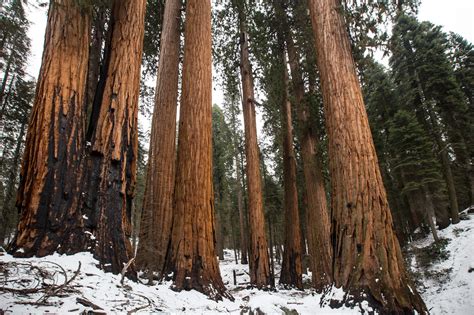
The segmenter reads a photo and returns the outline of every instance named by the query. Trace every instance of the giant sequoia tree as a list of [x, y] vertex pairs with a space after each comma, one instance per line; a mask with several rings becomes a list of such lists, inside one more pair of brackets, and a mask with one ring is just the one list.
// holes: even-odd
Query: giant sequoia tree
[[335, 285], [343, 288], [357, 297], [364, 292], [375, 307], [384, 312], [410, 312], [414, 310], [423, 313], [427, 312], [426, 307], [410, 280], [405, 269], [400, 247], [392, 228], [392, 218], [380, 172], [352, 54], [348, 35], [346, 31], [339, 0], [310, 0], [309, 5], [314, 33], [318, 67], [320, 72], [329, 144], [330, 166], [332, 190], [332, 224], [334, 248], [333, 261], [333, 272]]
[[140, 229], [140, 241], [137, 254], [137, 262], [141, 268], [160, 271], [163, 266], [171, 229], [174, 185], [176, 148], [175, 144], [176, 136], [176, 114], [178, 87], [179, 53], [180, 43], [179, 18], [181, 6], [181, 0], [170, 0], [166, 2], [162, 31], [160, 54], [157, 75], [156, 93], [149, 152], [148, 166]]
[[163, 274], [174, 281], [173, 288], [177, 290], [188, 290], [195, 289], [208, 295], [214, 299], [220, 299], [224, 296], [231, 298], [227, 293], [221, 278], [216, 257], [214, 225], [214, 200], [212, 184], [212, 109], [211, 105], [212, 87], [211, 50], [211, 0], [202, 1], [198, 0], [188, 0], [186, 6], [185, 36], [183, 69], [182, 90], [178, 143], [178, 151], [174, 197], [174, 211], [171, 235]]
[[[141, 59], [143, 44], [144, 22], [146, 0], [115, 0], [112, 7], [110, 35], [106, 56], [104, 73], [95, 98], [93, 112], [97, 113], [90, 123], [93, 131], [87, 162], [85, 166], [87, 174], [85, 185], [84, 214], [86, 218], [86, 228], [90, 229], [95, 238], [94, 254], [99, 260], [103, 269], [118, 273], [133, 256], [130, 241], [130, 218], [135, 185], [138, 137], [137, 127], [138, 99]], [[133, 277], [133, 272], [128, 273]]]
[[282, 38], [281, 40], [281, 48], [282, 62], [281, 71], [282, 75], [283, 91], [281, 99], [281, 111], [283, 150], [283, 169], [284, 191], [285, 219], [285, 241], [280, 282], [282, 284], [293, 286], [302, 289], [303, 285], [302, 280], [302, 255], [301, 232], [299, 216], [298, 201], [296, 165], [296, 157], [293, 142], [293, 135], [292, 112], [291, 103], [289, 97], [289, 77], [287, 69], [287, 60]]
[[[304, 189], [306, 201], [306, 226], [313, 285], [316, 289], [320, 290], [331, 282], [331, 276], [332, 250], [330, 244], [330, 223], [326, 197], [326, 190], [322, 173], [320, 157], [317, 152], [318, 142], [309, 101], [306, 95], [303, 70], [300, 64], [301, 56], [294, 41], [291, 26], [288, 15], [285, 9], [285, 1], [280, 0], [275, 2], [276, 17], [287, 47], [289, 65], [291, 73], [292, 101], [296, 110], [297, 138], [301, 148], [301, 156], [304, 179]], [[302, 29], [298, 31], [303, 32], [307, 18], [301, 8], [297, 7], [294, 14], [295, 23]], [[303, 44], [312, 44], [310, 38]], [[314, 67], [310, 70], [314, 73]]]
[[240, 60], [242, 87], [242, 102], [244, 122], [245, 138], [246, 171], [250, 233], [249, 245], [250, 245], [249, 257], [250, 279], [251, 284], [261, 288], [271, 285], [267, 242], [265, 232], [265, 222], [263, 206], [263, 194], [261, 177], [259, 152], [257, 140], [256, 117], [255, 107], [254, 86], [252, 69], [249, 57], [249, 46], [244, 5], [245, 1], [237, 1], [236, 7], [238, 15], [240, 34]]
[[82, 9], [74, 0], [66, 0], [59, 2], [51, 1], [48, 18], [42, 62], [32, 114], [28, 128], [25, 152], [22, 164], [21, 181], [17, 197], [17, 206], [21, 213], [17, 234], [10, 248], [11, 252], [27, 256], [43, 256], [58, 251], [64, 253], [73, 253], [84, 249], [84, 237], [79, 202], [79, 185], [81, 178], [81, 157], [83, 148], [84, 120], [83, 106], [89, 49], [90, 20], [86, 10]]

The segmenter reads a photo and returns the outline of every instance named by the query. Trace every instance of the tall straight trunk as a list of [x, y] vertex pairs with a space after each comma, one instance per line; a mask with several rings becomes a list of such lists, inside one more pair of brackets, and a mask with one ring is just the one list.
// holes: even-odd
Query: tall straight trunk
[[83, 149], [84, 121], [83, 105], [87, 70], [90, 24], [89, 16], [72, 0], [64, 0], [60, 3], [52, 1], [49, 9], [42, 63], [32, 113], [29, 124], [21, 172], [21, 180], [17, 196], [17, 206], [21, 214], [18, 230], [9, 250], [19, 256], [45, 256], [57, 251], [61, 253], [74, 253], [85, 249], [85, 239], [81, 213], [78, 206], [79, 186], [82, 177], [81, 158]]
[[320, 72], [327, 130], [329, 139], [329, 148], [332, 191], [332, 233], [334, 250], [333, 259], [333, 274], [335, 285], [353, 294], [355, 300], [366, 300], [381, 312], [414, 312], [427, 313], [427, 308], [411, 282], [406, 271], [399, 243], [392, 228], [392, 218], [380, 172], [360, 86], [342, 14], [339, 0], [310, 0], [309, 5], [315, 41], [318, 68]]
[[235, 186], [237, 194], [237, 206], [239, 214], [240, 241], [241, 257], [241, 264], [248, 264], [248, 249], [247, 230], [245, 222], [245, 218], [243, 202], [242, 185], [242, 176], [241, 174], [242, 170], [242, 166], [240, 157], [239, 142], [239, 137], [237, 131], [236, 114], [234, 109], [232, 106], [232, 125], [234, 132], [234, 137], [233, 141], [234, 145], [234, 156], [236, 171], [236, 179]]
[[283, 150], [283, 171], [284, 193], [285, 219], [285, 239], [284, 252], [280, 280], [280, 284], [293, 286], [299, 289], [303, 289], [302, 278], [302, 259], [301, 236], [298, 203], [298, 196], [296, 182], [296, 159], [293, 147], [293, 134], [291, 105], [288, 92], [289, 86], [289, 75], [288, 77], [286, 54], [282, 44], [282, 73], [283, 81], [282, 105], [281, 109]]
[[450, 204], [450, 214], [453, 225], [459, 223], [459, 211], [457, 197], [451, 167], [447, 153], [447, 146], [442, 137], [439, 123], [431, 105], [425, 98], [422, 82], [419, 78], [416, 68], [414, 72], [418, 93], [423, 106], [425, 107], [425, 112], [431, 122], [426, 121], [424, 122], [428, 129], [430, 129], [438, 148], [443, 172], [448, 190], [448, 196]]
[[460, 222], [458, 202], [456, 192], [453, 176], [448, 154], [446, 142], [443, 139], [441, 133], [439, 124], [431, 108], [427, 108], [430, 119], [434, 137], [436, 143], [438, 147], [441, 163], [443, 169], [443, 173], [446, 183], [448, 191], [448, 195], [450, 204], [450, 215], [452, 224], [456, 224]]
[[145, 180], [145, 193], [143, 202], [139, 242], [137, 254], [137, 263], [140, 268], [155, 271], [161, 271], [163, 267], [171, 230], [173, 211], [173, 198], [175, 178], [176, 140], [176, 123], [179, 69], [180, 35], [179, 25], [180, 19], [181, 0], [170, 0], [166, 1], [161, 39], [160, 56], [157, 73], [156, 92], [149, 152], [148, 169]]
[[[9, 83], [9, 84], [6, 95], [4, 96], [3, 101], [0, 102], [0, 123], [1, 123], [5, 114], [9, 99], [14, 91], [13, 90], [13, 86], [15, 83], [16, 75], [14, 74], [11, 79]], [[3, 124], [2, 128], [4, 126]]]
[[309, 107], [307, 103], [304, 99], [304, 84], [301, 70], [298, 62], [299, 57], [290, 34], [287, 32], [286, 40], [293, 86], [293, 90], [297, 115], [297, 121], [300, 127], [297, 134], [301, 147], [301, 152], [307, 201], [306, 217], [307, 221], [308, 248], [309, 252], [312, 274], [312, 282], [314, 287], [319, 291], [332, 282], [332, 252], [330, 236], [330, 221], [326, 195], [326, 190], [320, 160], [317, 151], [317, 138], [314, 131]]
[[428, 187], [424, 186], [423, 185], [422, 190], [424, 194], [427, 210], [427, 221], [433, 236], [435, 242], [439, 242], [439, 238], [437, 232], [434, 219], [435, 215], [435, 211], [434, 206], [432, 194], [429, 189]]
[[[215, 220], [215, 225], [216, 247], [217, 255], [219, 259], [220, 260], [224, 260], [224, 242], [223, 223], [223, 219], [221, 211], [223, 210], [223, 200], [218, 197], [216, 201], [215, 202], [215, 209], [219, 209], [219, 211], [216, 211]], [[219, 187], [214, 186], [214, 189], [218, 190], [219, 192]], [[219, 193], [216, 195], [220, 195]]]
[[[7, 60], [7, 61], [3, 77], [0, 87], [0, 104], [3, 104], [3, 100], [5, 93], [6, 88], [8, 80], [10, 74], [13, 57], [13, 52], [11, 52]], [[0, 118], [1, 120], [1, 115]]]
[[163, 274], [174, 282], [173, 289], [178, 290], [197, 290], [216, 300], [226, 297], [233, 299], [226, 291], [220, 275], [215, 246], [214, 213], [214, 198], [212, 184], [212, 106], [211, 102], [212, 88], [211, 47], [211, 0], [188, 0], [186, 4], [186, 12], [185, 35], [180, 121], [178, 141], [178, 151], [174, 197], [174, 211], [171, 236], [166, 257], [165, 266]]
[[237, 203], [239, 215], [240, 238], [241, 258], [241, 264], [248, 264], [248, 247], [247, 234], [247, 230], [245, 222], [245, 217], [243, 204], [241, 172], [242, 166], [240, 162], [239, 154], [238, 149], [235, 149], [235, 158], [237, 179], [236, 181], [237, 199]]
[[[95, 237], [95, 243], [92, 247], [95, 256], [99, 261], [102, 269], [118, 274], [133, 256], [130, 240], [131, 232], [130, 220], [136, 179], [136, 166], [138, 143], [137, 118], [141, 60], [144, 30], [145, 0], [114, 0], [110, 24], [111, 34], [109, 46], [111, 50], [108, 55], [103, 90], [96, 94], [102, 96], [95, 103], [99, 105], [97, 121], [91, 126], [94, 131], [92, 135], [91, 146], [86, 166], [88, 178], [85, 182], [85, 192], [84, 209], [87, 227]], [[126, 274], [134, 279], [135, 276], [133, 263]]]
[[269, 248], [271, 275], [271, 285], [274, 286], [275, 284], [275, 271], [274, 252], [274, 231], [273, 233], [274, 225], [271, 219], [269, 221], [269, 242], [270, 248]]
[[10, 170], [8, 174], [8, 179], [5, 188], [6, 188], [4, 197], [3, 201], [3, 205], [2, 209], [0, 213], [0, 245], [2, 245], [5, 238], [6, 233], [11, 231], [6, 230], [8, 229], [7, 223], [8, 221], [6, 217], [10, 209], [10, 205], [13, 198], [14, 197], [15, 185], [17, 181], [18, 171], [21, 155], [21, 149], [23, 142], [24, 135], [26, 130], [27, 121], [26, 120], [20, 125], [20, 130], [14, 152], [11, 166]]
[[260, 162], [257, 138], [255, 104], [253, 80], [251, 66], [249, 58], [248, 35], [246, 31], [246, 26], [242, 5], [238, 9], [241, 37], [240, 39], [241, 57], [242, 102], [243, 110], [245, 137], [246, 169], [248, 201], [248, 206], [250, 230], [250, 250], [249, 257], [250, 283], [258, 288], [264, 288], [271, 284], [267, 243], [265, 231], [265, 222], [263, 204], [263, 194], [260, 170]]

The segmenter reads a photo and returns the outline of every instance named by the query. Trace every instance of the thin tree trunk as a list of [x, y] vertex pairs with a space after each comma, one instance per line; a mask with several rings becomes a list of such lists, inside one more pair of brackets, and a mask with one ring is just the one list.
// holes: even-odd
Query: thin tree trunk
[[20, 164], [21, 153], [21, 149], [25, 132], [26, 130], [27, 121], [25, 120], [20, 127], [20, 131], [13, 156], [12, 165], [9, 172], [6, 187], [5, 195], [3, 201], [3, 205], [2, 210], [0, 214], [0, 245], [2, 245], [5, 238], [6, 233], [9, 232], [7, 224], [8, 221], [6, 217], [9, 212], [11, 212], [10, 207], [11, 202], [14, 196], [15, 188], [15, 184], [17, 180], [19, 164]]
[[235, 228], [234, 223], [233, 225], [231, 221], [230, 228], [231, 226], [231, 235], [234, 254], [235, 264], [238, 264], [238, 256], [237, 243], [235, 233]]
[[[222, 203], [222, 199], [221, 201], [218, 196], [217, 202], [215, 204], [215, 209], [219, 209], [220, 210], [216, 211], [215, 217], [215, 221], [216, 243], [216, 247], [217, 253], [219, 260], [224, 260], [224, 243], [223, 232], [223, 228], [222, 223], [223, 225], [222, 215], [221, 211], [223, 210], [221, 205]], [[215, 187], [213, 188], [218, 190], [219, 187]]]
[[269, 233], [270, 241], [269, 239], [270, 245], [270, 251], [269, 249], [270, 254], [270, 258], [271, 276], [271, 285], [274, 286], [275, 284], [275, 271], [274, 252], [274, 231], [273, 233], [274, 225], [272, 224], [272, 220], [269, 220]]
[[436, 144], [437, 144], [444, 176], [447, 186], [450, 205], [450, 215], [452, 224], [456, 224], [460, 222], [458, 202], [455, 188], [454, 179], [452, 172], [448, 154], [447, 149], [447, 144], [443, 141], [438, 123], [434, 114], [430, 108], [428, 108], [428, 114], [430, 118]]
[[90, 26], [89, 16], [72, 0], [64, 0], [60, 2], [51, 1], [48, 17], [42, 63], [31, 117], [28, 129], [24, 156], [22, 164], [21, 179], [17, 196], [17, 206], [21, 214], [18, 230], [9, 251], [19, 256], [45, 256], [57, 251], [61, 253], [73, 253], [84, 250], [85, 244], [85, 236], [78, 198], [80, 194], [79, 186], [82, 176], [81, 164], [83, 148], [84, 120], [83, 106], [87, 69]]
[[[128, 263], [133, 256], [132, 248], [129, 238], [131, 234], [131, 212], [136, 180], [136, 165], [138, 146], [138, 135], [137, 124], [140, 71], [144, 29], [145, 0], [115, 0], [112, 6], [110, 47], [104, 80], [103, 90], [96, 94], [102, 97], [94, 102], [101, 105], [98, 112], [97, 122], [92, 122], [91, 128], [93, 131], [90, 152], [86, 165], [88, 177], [85, 183], [85, 209], [87, 226], [96, 239], [92, 247], [95, 256], [99, 261], [102, 269], [116, 273], [121, 272], [124, 265]], [[136, 277], [133, 263], [126, 272], [132, 279]]]
[[214, 198], [212, 186], [212, 106], [211, 102], [212, 86], [211, 51], [211, 0], [188, 0], [186, 6], [186, 17], [181, 106], [180, 111], [180, 120], [174, 201], [174, 212], [172, 230], [163, 274], [169, 280], [174, 280], [173, 288], [178, 291], [195, 289], [216, 300], [226, 297], [232, 299], [231, 295], [227, 293], [221, 278], [216, 257], [214, 221]]
[[13, 85], [15, 82], [16, 76], [15, 73], [10, 81], [7, 92], [3, 100], [3, 103], [0, 103], [1, 104], [0, 115], [0, 123], [2, 122], [8, 103], [9, 99], [11, 96], [13, 92]]
[[245, 221], [244, 209], [243, 205], [242, 186], [241, 171], [242, 173], [242, 166], [239, 154], [238, 136], [237, 131], [236, 116], [234, 111], [232, 111], [232, 120], [234, 132], [234, 150], [235, 154], [234, 157], [236, 169], [236, 182], [237, 200], [237, 204], [239, 215], [240, 238], [241, 258], [241, 264], [248, 264], [248, 254], [247, 256], [248, 245]]
[[298, 61], [299, 57], [290, 34], [287, 34], [286, 39], [293, 85], [294, 96], [297, 113], [297, 120], [301, 130], [297, 133], [301, 147], [301, 154], [303, 162], [303, 166], [307, 203], [306, 215], [307, 221], [308, 248], [311, 260], [312, 280], [313, 286], [319, 291], [332, 282], [332, 251], [330, 237], [330, 222], [327, 202], [325, 185], [321, 167], [320, 159], [317, 152], [317, 139], [311, 123], [310, 111], [307, 104], [304, 99], [304, 84]]
[[281, 110], [283, 146], [283, 172], [284, 194], [285, 216], [285, 240], [284, 253], [280, 278], [280, 284], [292, 286], [302, 290], [302, 259], [301, 236], [298, 203], [298, 196], [296, 184], [296, 160], [293, 148], [293, 134], [291, 105], [288, 92], [289, 86], [289, 78], [286, 66], [287, 65], [286, 54], [282, 45], [282, 66], [284, 90], [282, 94], [282, 106]]
[[315, 39], [318, 68], [320, 72], [328, 137], [332, 191], [332, 217], [334, 256], [333, 254], [334, 267], [333, 276], [336, 287], [340, 287], [354, 295], [354, 299], [366, 300], [381, 312], [412, 312], [427, 313], [427, 308], [409, 278], [405, 268], [400, 246], [392, 228], [392, 218], [380, 172], [360, 86], [351, 52], [349, 38], [345, 27], [339, 0], [310, 0], [309, 5]]
[[265, 232], [265, 222], [263, 206], [263, 196], [262, 183], [260, 171], [260, 163], [257, 139], [256, 120], [254, 93], [251, 65], [249, 60], [248, 35], [246, 31], [245, 20], [242, 5], [238, 10], [241, 36], [240, 40], [241, 50], [241, 74], [243, 97], [242, 101], [244, 121], [247, 183], [248, 203], [250, 230], [250, 253], [249, 257], [250, 277], [250, 283], [258, 288], [263, 288], [269, 286], [271, 282], [270, 275], [267, 242]]
[[[7, 85], [7, 83], [10, 73], [12, 60], [13, 58], [13, 52], [11, 52], [7, 60], [6, 66], [2, 81], [0, 87], [0, 104], [3, 104], [3, 99], [5, 94], [5, 90]], [[0, 115], [0, 119], [1, 121], [1, 117]]]
[[428, 188], [424, 186], [423, 187], [423, 191], [425, 196], [427, 211], [427, 220], [435, 242], [438, 242], [439, 240], [436, 227], [434, 220], [435, 213], [432, 195]]
[[[448, 194], [450, 205], [450, 211], [452, 223], [455, 224], [459, 223], [459, 211], [457, 197], [454, 184], [454, 181], [448, 155], [447, 154], [447, 146], [445, 142], [442, 137], [439, 124], [431, 106], [427, 101], [424, 92], [422, 84], [419, 78], [418, 73], [415, 68], [415, 79], [417, 84], [419, 96], [421, 101], [425, 108], [427, 114], [431, 123], [431, 129], [428, 125], [428, 128], [432, 130], [432, 134], [436, 143], [438, 147], [440, 157], [444, 175], [448, 190]], [[425, 124], [429, 124], [427, 121]]]
[[143, 203], [139, 243], [137, 255], [137, 263], [140, 268], [155, 271], [162, 271], [171, 230], [173, 211], [173, 198], [175, 178], [176, 148], [176, 124], [180, 44], [180, 32], [179, 28], [180, 18], [181, 0], [168, 0], [165, 6], [160, 53], [157, 75], [156, 92], [149, 152], [148, 169], [145, 181], [146, 185]]

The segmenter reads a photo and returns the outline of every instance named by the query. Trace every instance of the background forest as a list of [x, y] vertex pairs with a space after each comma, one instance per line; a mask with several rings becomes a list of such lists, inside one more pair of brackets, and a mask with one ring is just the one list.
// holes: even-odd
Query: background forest
[[[212, 62], [215, 87], [222, 95], [212, 107], [212, 169], [202, 168], [213, 177], [206, 191], [213, 194], [213, 212], [209, 216], [219, 261], [230, 255], [237, 262], [250, 265], [250, 283], [259, 289], [278, 285], [302, 289], [312, 287], [319, 292], [330, 283], [350, 286], [343, 258], [337, 263], [333, 251], [338, 233], [334, 222], [344, 222], [332, 208], [338, 201], [334, 155], [335, 146], [330, 137], [333, 121], [329, 121], [323, 101], [329, 95], [320, 70], [323, 61], [318, 58], [308, 1], [269, 1], [217, 0], [212, 2]], [[210, 38], [198, 42], [200, 27], [193, 33], [185, 28], [186, 6], [175, 0], [121, 1], [74, 1], [88, 17], [90, 32], [77, 39], [82, 48], [71, 47], [78, 59], [59, 65], [60, 69], [77, 66], [78, 79], [85, 87], [83, 95], [74, 100], [79, 104], [68, 122], [57, 120], [65, 128], [85, 130], [79, 136], [84, 145], [72, 144], [65, 172], [57, 171], [53, 177], [62, 179], [58, 187], [85, 170], [79, 181], [79, 197], [67, 197], [59, 208], [72, 209], [70, 204], [79, 204], [82, 212], [68, 212], [69, 217], [84, 217], [84, 226], [98, 232], [98, 240], [80, 239], [76, 246], [92, 246], [103, 270], [121, 273], [122, 265], [137, 255], [132, 267], [125, 271], [130, 278], [136, 278], [136, 271], [151, 283], [162, 276], [184, 289], [197, 289], [215, 298], [229, 297], [219, 276], [203, 273], [215, 287], [211, 290], [206, 283], [186, 283], [187, 273], [179, 274], [179, 246], [173, 247], [174, 236], [181, 231], [170, 223], [186, 211], [177, 204], [193, 191], [179, 188], [187, 179], [187, 170], [193, 174], [193, 166], [185, 161], [197, 156], [190, 139], [198, 131], [190, 127], [194, 121], [206, 127], [210, 120], [191, 120], [192, 112], [189, 106], [196, 95], [210, 101], [210, 95], [192, 94], [194, 67], [211, 68], [199, 53]], [[395, 232], [405, 257], [410, 257], [410, 243], [433, 235], [433, 260], [441, 255], [446, 244], [439, 232], [469, 217], [461, 211], [474, 205], [473, 137], [474, 131], [474, 46], [460, 35], [416, 17], [419, 1], [388, 2], [341, 1], [341, 10], [360, 85], [393, 223], [386, 223]], [[27, 12], [49, 4], [32, 1], [6, 0], [0, 4], [0, 242], [12, 252], [20, 248], [38, 255], [37, 244], [20, 243], [22, 235], [19, 211], [24, 210], [35, 183], [19, 185], [22, 160], [26, 171], [33, 157], [25, 145], [28, 128], [50, 132], [30, 122], [36, 93], [47, 92], [47, 84], [38, 84], [26, 71], [31, 45]], [[406, 309], [426, 311], [426, 306], [415, 297], [401, 297], [382, 303], [384, 289], [370, 284], [368, 290], [381, 310]], [[130, 106], [116, 112], [114, 124], [124, 124], [120, 133], [108, 135], [108, 122], [103, 109], [107, 100], [128, 100], [138, 99], [138, 113]], [[46, 253], [65, 244], [45, 236], [40, 246]], [[120, 194], [105, 198], [115, 178], [127, 179], [117, 189]], [[134, 35], [125, 46], [113, 35], [118, 32]], [[121, 95], [107, 89], [118, 84], [131, 87]], [[49, 146], [71, 146], [67, 140], [58, 136]], [[105, 225], [116, 227], [126, 240], [118, 238]], [[118, 23], [123, 15], [132, 17], [129, 26]], [[121, 204], [120, 216], [114, 215], [110, 205]], [[176, 144], [184, 148], [189, 141], [189, 150], [176, 155]], [[67, 188], [52, 189], [51, 194], [65, 195]], [[340, 276], [329, 277], [331, 267], [340, 270]], [[76, 228], [56, 228], [66, 235]], [[362, 253], [362, 244], [352, 244], [358, 253]], [[120, 62], [128, 62], [131, 67], [121, 70]], [[115, 244], [112, 251], [101, 240]], [[196, 255], [203, 258], [211, 255], [207, 251]], [[141, 58], [128, 58], [142, 50]], [[304, 275], [312, 270], [312, 283]], [[356, 206], [348, 202], [342, 206], [349, 209]], [[103, 223], [103, 217], [115, 218]], [[67, 222], [59, 215], [58, 222]]]

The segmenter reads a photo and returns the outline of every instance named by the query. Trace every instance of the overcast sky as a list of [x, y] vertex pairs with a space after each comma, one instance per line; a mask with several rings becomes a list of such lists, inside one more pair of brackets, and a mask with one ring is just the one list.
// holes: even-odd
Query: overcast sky
[[[474, 0], [453, 0], [449, 1], [443, 0], [424, 0], [420, 6], [419, 15], [419, 20], [428, 20], [435, 24], [442, 25], [445, 31], [453, 31], [460, 34], [471, 42], [474, 42]], [[32, 23], [30, 29], [29, 34], [32, 41], [32, 56], [30, 56], [28, 71], [30, 75], [37, 77], [41, 62], [41, 56], [43, 48], [44, 36], [44, 32], [46, 25], [46, 8], [30, 7], [30, 19]]]

